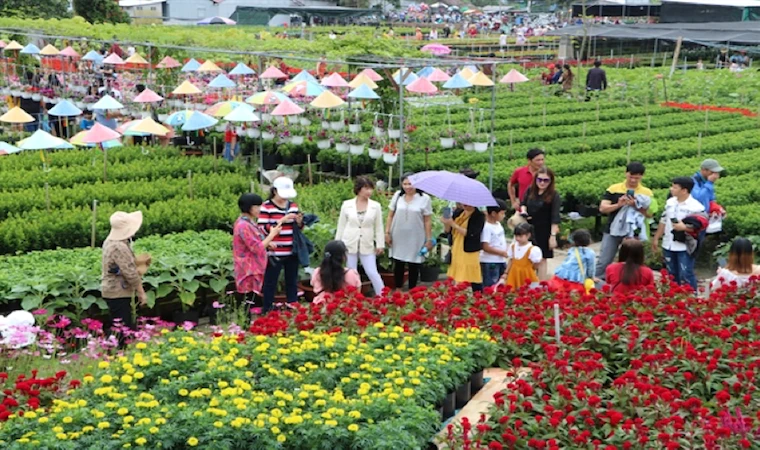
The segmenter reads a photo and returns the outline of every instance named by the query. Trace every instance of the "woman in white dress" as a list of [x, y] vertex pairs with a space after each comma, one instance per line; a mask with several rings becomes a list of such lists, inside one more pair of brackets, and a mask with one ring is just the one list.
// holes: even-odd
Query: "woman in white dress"
[[417, 286], [423, 256], [420, 254], [424, 246], [429, 252], [433, 247], [431, 232], [432, 202], [429, 196], [415, 189], [409, 180], [411, 173], [402, 176], [402, 190], [395, 193], [390, 202], [385, 235], [385, 240], [390, 249], [390, 256], [394, 264], [394, 274], [395, 288], [403, 287], [405, 268], [409, 267], [409, 290]]
[[748, 239], [739, 237], [734, 240], [730, 248], [726, 267], [720, 267], [717, 272], [717, 276], [712, 282], [710, 286], [711, 290], [715, 290], [723, 286], [730, 286], [735, 283], [736, 286], [741, 287], [749, 283], [751, 277], [760, 277], [760, 266], [754, 264], [754, 255], [752, 243]]

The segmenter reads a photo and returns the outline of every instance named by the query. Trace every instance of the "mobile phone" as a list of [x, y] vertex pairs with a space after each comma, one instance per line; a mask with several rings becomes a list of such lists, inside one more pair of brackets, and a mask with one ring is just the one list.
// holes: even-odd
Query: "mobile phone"
[[633, 189], [628, 189], [626, 193], [627, 196], [630, 197], [634, 197], [635, 192], [634, 191]]
[[442, 211], [443, 218], [448, 219], [450, 219], [452, 216], [452, 209], [449, 207], [444, 207]]
[[674, 217], [670, 219], [671, 221], [671, 223], [675, 224], [679, 222], [679, 219], [678, 219]]

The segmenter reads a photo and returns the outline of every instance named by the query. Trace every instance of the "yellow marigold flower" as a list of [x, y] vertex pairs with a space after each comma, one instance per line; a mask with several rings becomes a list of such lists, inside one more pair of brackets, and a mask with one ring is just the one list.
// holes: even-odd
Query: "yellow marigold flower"
[[147, 444], [147, 439], [143, 438], [144, 437], [140, 437], [136, 439], [135, 442], [137, 445], [141, 446], [145, 445], [146, 442]]
[[82, 432], [86, 433], [94, 430], [94, 427], [90, 426], [86, 426], [82, 428]]
[[128, 409], [124, 407], [117, 409], [117, 414], [123, 416], [127, 414], [128, 414]]
[[[68, 424], [72, 423], [73, 419], [73, 418], [69, 416], [65, 416], [62, 420], [63, 423]], [[32, 413], [27, 413], [27, 418], [30, 414]]]
[[147, 348], [147, 345], [143, 342], [139, 342], [141, 343], [138, 343], [134, 346], [138, 349], [143, 350]]
[[107, 375], [103, 375], [100, 379], [101, 382], [107, 384], [112, 382], [113, 381], [113, 377], [109, 375], [105, 374]]
[[338, 422], [335, 420], [327, 420], [323, 423], [328, 426], [334, 427], [338, 425]]
[[376, 322], [373, 326], [376, 328], [380, 329], [385, 327], [385, 325], [381, 322]]
[[51, 430], [56, 433], [60, 433], [64, 431], [64, 429], [62, 427], [58, 426], [55, 427]]
[[414, 395], [414, 390], [410, 388], [404, 388], [402, 392], [405, 397], [410, 397]]
[[57, 439], [61, 440], [65, 440], [67, 439], [67, 435], [64, 433], [57, 433], [56, 435]]
[[144, 378], [144, 373], [142, 372], [135, 372], [133, 375], [134, 378], [139, 380]]
[[125, 374], [121, 378], [121, 382], [125, 384], [129, 384], [133, 381], [133, 377]]
[[278, 427], [274, 426], [270, 428], [270, 431], [275, 435], [280, 434], [281, 432], [281, 431]]
[[149, 430], [150, 433], [153, 434], [157, 434], [159, 432], [159, 428], [157, 427], [151, 427]]
[[107, 361], [101, 361], [100, 363], [99, 361], [98, 368], [101, 369], [107, 369], [110, 365], [111, 364]]
[[347, 427], [349, 431], [355, 432], [359, 430], [359, 426], [356, 424], [351, 424]]
[[183, 388], [178, 391], [179, 395], [184, 397], [189, 395], [189, 391], [187, 389]]
[[47, 423], [50, 420], [46, 417], [42, 417], [38, 419], [38, 423], [43, 424]]
[[198, 440], [198, 439], [194, 437], [190, 437], [187, 441], [187, 444], [192, 447], [197, 446], [199, 441]]
[[277, 437], [277, 441], [280, 443], [284, 443], [287, 439], [285, 435], [283, 434], [279, 434]]
[[162, 425], [166, 423], [166, 419], [162, 418], [159, 418], [154, 422], [158, 425]]
[[105, 429], [110, 428], [110, 423], [106, 421], [102, 422], [99, 422], [97, 426], [100, 429]]
[[24, 417], [28, 419], [35, 419], [37, 416], [35, 412], [29, 411], [30, 412], [26, 412]]

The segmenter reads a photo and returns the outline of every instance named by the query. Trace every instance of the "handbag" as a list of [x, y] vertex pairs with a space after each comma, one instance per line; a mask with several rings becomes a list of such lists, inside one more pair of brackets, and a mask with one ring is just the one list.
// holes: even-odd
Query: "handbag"
[[[593, 289], [595, 288], [595, 281], [591, 278], [584, 278], [583, 285], [585, 290], [587, 294]], [[581, 274], [585, 276], [585, 269], [578, 249], [576, 246], [575, 251], [576, 257], [580, 268]]]

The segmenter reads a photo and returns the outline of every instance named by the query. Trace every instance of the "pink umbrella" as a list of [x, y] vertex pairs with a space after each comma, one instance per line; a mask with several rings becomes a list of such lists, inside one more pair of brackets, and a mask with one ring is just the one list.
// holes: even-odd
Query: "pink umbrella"
[[373, 81], [380, 81], [384, 79], [377, 73], [377, 72], [370, 68], [367, 68], [363, 70], [359, 73], [365, 75]]
[[429, 44], [422, 47], [420, 51], [431, 53], [434, 55], [447, 55], [451, 53], [451, 49], [447, 46], [442, 44]]
[[117, 54], [113, 53], [106, 57], [103, 61], [104, 64], [121, 65], [125, 64], [124, 60]]
[[431, 81], [424, 77], [420, 77], [411, 83], [407, 86], [407, 90], [411, 92], [427, 94], [437, 93], [438, 89]]
[[120, 138], [121, 134], [101, 124], [96, 122], [94, 126], [82, 137], [82, 142], [87, 143], [94, 143], [96, 144]]
[[333, 73], [322, 80], [320, 84], [324, 86], [336, 88], [350, 87], [348, 82], [344, 79], [337, 73]]
[[451, 77], [446, 73], [440, 69], [439, 68], [435, 68], [431, 74], [426, 77], [429, 81], [434, 82], [443, 82], [448, 81]]
[[141, 93], [135, 97], [133, 101], [139, 103], [147, 103], [158, 102], [164, 99], [162, 97], [150, 89], [146, 89]]
[[67, 46], [66, 48], [59, 52], [59, 55], [62, 56], [74, 58], [79, 58], [80, 56], [71, 46]]
[[[7, 45], [4, 41], [0, 40], [0, 48], [5, 48]], [[8, 153], [3, 153], [6, 154]]]
[[166, 69], [170, 69], [174, 68], [181, 67], [181, 64], [170, 56], [166, 56], [158, 63], [156, 67], [159, 68]]
[[271, 115], [276, 116], [280, 116], [295, 115], [303, 113], [305, 110], [293, 102], [289, 100], [283, 100], [271, 113]]
[[277, 68], [272, 66], [268, 67], [260, 76], [260, 78], [265, 79], [274, 79], [287, 78], [287, 75]]
[[500, 81], [500, 83], [510, 83], [510, 90], [514, 91], [514, 83], [520, 83], [529, 81], [529, 79], [515, 69], [511, 69]]

